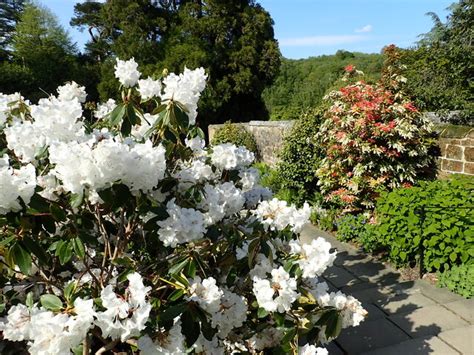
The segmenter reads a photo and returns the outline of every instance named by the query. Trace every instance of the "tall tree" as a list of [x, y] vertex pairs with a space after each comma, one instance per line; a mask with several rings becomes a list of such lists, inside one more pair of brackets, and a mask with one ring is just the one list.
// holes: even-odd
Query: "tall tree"
[[[281, 56], [273, 33], [273, 22], [268, 12], [252, 0], [207, 1], [193, 0], [183, 0], [179, 1], [167, 0], [152, 1], [146, 0], [108, 0], [104, 5], [93, 2], [84, 2], [75, 6], [75, 16], [70, 24], [90, 29], [93, 35], [87, 47], [92, 51], [95, 43], [100, 45], [103, 54], [109, 51], [114, 55], [124, 58], [134, 57], [140, 64], [145, 65], [145, 74], [161, 73], [164, 68], [174, 71], [182, 71], [184, 66], [193, 67], [204, 66], [209, 74], [208, 86], [200, 103], [200, 122], [204, 125], [215, 122], [222, 122], [229, 119], [238, 120], [249, 120], [256, 117], [264, 118], [266, 114], [261, 95], [264, 88], [272, 82], [278, 70]], [[103, 76], [100, 89], [103, 96], [110, 95], [111, 85], [107, 84], [113, 79], [113, 60], [104, 60], [102, 67]]]
[[9, 59], [11, 39], [17, 23], [23, 10], [25, 2], [24, 0], [3, 0], [0, 4], [0, 62]]
[[474, 6], [473, 0], [460, 0], [449, 7], [450, 13], [446, 22], [442, 22], [436, 14], [428, 13], [434, 19], [434, 26], [430, 32], [424, 35], [415, 48], [405, 51], [402, 59], [407, 66], [408, 88], [412, 96], [416, 97], [419, 105], [429, 110], [438, 110], [442, 109], [466, 111], [467, 115], [471, 115], [474, 110]]
[[[46, 8], [32, 4], [28, 4], [25, 8], [15, 29], [15, 33], [12, 38], [12, 52], [14, 64], [19, 65], [30, 73], [33, 77], [29, 87], [21, 89], [26, 96], [36, 99], [45, 95], [42, 91], [49, 92], [53, 92], [57, 86], [73, 78], [75, 73], [77, 49], [71, 40], [68, 34], [59, 24], [55, 16]], [[16, 83], [9, 83], [13, 88]]]

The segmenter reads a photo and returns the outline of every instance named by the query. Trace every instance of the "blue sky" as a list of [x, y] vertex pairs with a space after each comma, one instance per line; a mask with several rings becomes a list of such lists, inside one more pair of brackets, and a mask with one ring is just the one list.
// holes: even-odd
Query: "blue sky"
[[[372, 53], [380, 52], [382, 47], [392, 43], [402, 47], [408, 47], [416, 41], [419, 34], [428, 32], [432, 26], [432, 20], [424, 14], [430, 11], [437, 13], [443, 21], [448, 13], [445, 9], [455, 0], [259, 0], [260, 4], [269, 11], [275, 23], [275, 36], [279, 41], [281, 51], [286, 58], [303, 58], [325, 54], [333, 54], [339, 49]], [[71, 36], [78, 44], [80, 49], [88, 39], [88, 35], [70, 27], [69, 21], [73, 14], [73, 7], [77, 0], [41, 0], [40, 2], [52, 10], [58, 17], [65, 28], [69, 30]]]

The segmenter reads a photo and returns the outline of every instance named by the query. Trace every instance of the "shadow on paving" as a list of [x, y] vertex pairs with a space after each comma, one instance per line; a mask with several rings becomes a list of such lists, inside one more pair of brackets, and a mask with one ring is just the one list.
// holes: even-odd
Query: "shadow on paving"
[[344, 329], [336, 340], [326, 347], [330, 354], [402, 355], [435, 354], [446, 355], [463, 353], [474, 354], [463, 349], [469, 349], [469, 341], [463, 341], [461, 334], [469, 334], [470, 330], [468, 316], [463, 316], [463, 310], [468, 310], [470, 306], [461, 297], [446, 290], [438, 289], [422, 280], [404, 281], [398, 271], [348, 244], [340, 242], [332, 235], [309, 225], [302, 233], [302, 241], [306, 243], [317, 237], [324, 237], [338, 253], [333, 266], [327, 269], [323, 276], [332, 291], [339, 290], [358, 299], [369, 313], [365, 321], [358, 326]]

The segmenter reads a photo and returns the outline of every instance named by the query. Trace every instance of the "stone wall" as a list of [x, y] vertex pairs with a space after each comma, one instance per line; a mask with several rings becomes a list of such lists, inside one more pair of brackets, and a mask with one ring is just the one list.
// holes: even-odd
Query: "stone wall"
[[439, 161], [439, 167], [441, 175], [445, 175], [451, 173], [461, 173], [470, 175], [474, 175], [474, 128], [467, 126], [458, 126], [451, 125], [440, 128], [439, 143], [441, 154]]
[[[272, 166], [274, 166], [278, 161], [278, 154], [282, 147], [284, 137], [290, 130], [293, 125], [294, 121], [251, 121], [247, 123], [238, 123], [245, 127], [248, 131], [254, 135], [258, 150], [259, 160]], [[209, 140], [212, 141], [212, 138], [216, 130], [224, 125], [210, 125], [208, 129], [209, 136]]]
[[[469, 126], [443, 125], [438, 126], [439, 136], [439, 145], [441, 153], [439, 160], [439, 171], [441, 177], [454, 173], [458, 173], [474, 175], [474, 128]], [[259, 160], [273, 166], [278, 162], [278, 154], [282, 147], [284, 137], [290, 130], [293, 125], [294, 121], [253, 121], [246, 123], [239, 123], [254, 135], [259, 151]], [[215, 131], [223, 125], [211, 125], [209, 128], [209, 136], [211, 141]]]

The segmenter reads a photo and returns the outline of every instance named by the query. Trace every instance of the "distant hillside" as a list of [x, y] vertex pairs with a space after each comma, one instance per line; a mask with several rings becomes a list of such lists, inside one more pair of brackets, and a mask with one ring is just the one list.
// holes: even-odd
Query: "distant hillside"
[[263, 94], [263, 98], [272, 120], [282, 120], [297, 119], [305, 108], [317, 106], [321, 101], [325, 93], [342, 74], [344, 67], [349, 64], [353, 64], [367, 75], [365, 81], [377, 81], [380, 75], [383, 59], [380, 54], [368, 54], [353, 52], [355, 53], [340, 50], [334, 55], [326, 55], [299, 60], [283, 59], [281, 65], [280, 72], [272, 86], [266, 89]]

